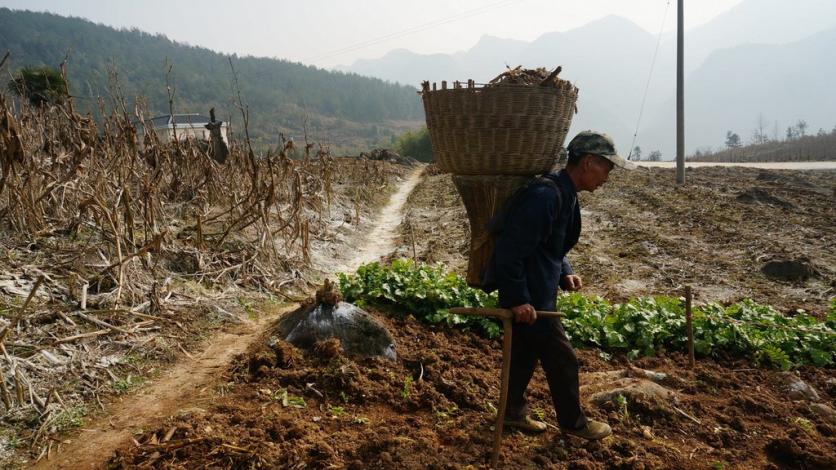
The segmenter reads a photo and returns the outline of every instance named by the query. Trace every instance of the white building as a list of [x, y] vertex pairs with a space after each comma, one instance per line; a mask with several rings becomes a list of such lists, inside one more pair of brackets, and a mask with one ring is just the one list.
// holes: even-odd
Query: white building
[[[173, 140], [175, 135], [179, 141], [190, 139], [196, 139], [210, 142], [210, 131], [205, 126], [210, 122], [210, 118], [199, 114], [176, 114], [174, 115], [164, 115], [153, 118], [147, 121], [147, 126], [154, 130], [161, 142], [165, 143]], [[221, 124], [220, 132], [224, 143], [228, 144], [227, 131], [229, 126], [225, 122]]]

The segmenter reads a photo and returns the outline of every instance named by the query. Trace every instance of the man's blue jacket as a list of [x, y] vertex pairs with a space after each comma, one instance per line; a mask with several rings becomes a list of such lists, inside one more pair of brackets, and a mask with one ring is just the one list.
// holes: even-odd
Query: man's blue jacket
[[497, 228], [496, 243], [485, 277], [487, 290], [499, 289], [499, 305], [505, 309], [528, 303], [538, 310], [554, 310], [557, 292], [561, 276], [574, 273], [566, 255], [577, 243], [581, 229], [581, 217], [576, 188], [566, 172], [562, 171], [544, 176], [552, 181], [554, 185], [541, 181], [536, 181], [523, 189], [511, 199]]

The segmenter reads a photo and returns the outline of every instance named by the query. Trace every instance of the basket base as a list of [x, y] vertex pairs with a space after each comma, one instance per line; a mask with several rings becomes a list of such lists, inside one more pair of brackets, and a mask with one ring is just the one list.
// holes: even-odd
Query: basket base
[[494, 244], [494, 240], [488, 230], [488, 224], [503, 207], [509, 198], [521, 187], [532, 179], [531, 175], [522, 176], [512, 175], [453, 175], [453, 181], [464, 203], [470, 224], [471, 234], [467, 275], [466, 280], [471, 287], [479, 288], [483, 287], [483, 275], [492, 255]]

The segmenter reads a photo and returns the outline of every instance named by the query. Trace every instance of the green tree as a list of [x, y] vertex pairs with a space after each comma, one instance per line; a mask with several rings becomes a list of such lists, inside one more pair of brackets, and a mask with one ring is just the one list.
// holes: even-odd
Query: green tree
[[635, 146], [631, 154], [629, 159], [637, 161], [641, 160], [642, 151], [640, 147], [641, 146]]
[[808, 128], [808, 124], [805, 120], [801, 119], [796, 123], [796, 128], [798, 132], [798, 136], [802, 137], [806, 136], [806, 129]]
[[733, 132], [730, 129], [727, 133], [725, 144], [727, 148], [733, 149], [734, 148], [739, 148], [741, 145], [740, 138], [738, 134]]
[[433, 162], [432, 148], [428, 130], [425, 128], [416, 132], [408, 132], [402, 135], [398, 140], [395, 147], [397, 152], [404, 156], [409, 156], [424, 162]]
[[650, 153], [647, 158], [647, 161], [661, 161], [662, 155], [660, 151], [656, 150], [655, 150], [651, 152]]
[[9, 90], [21, 97], [28, 99], [31, 104], [37, 106], [44, 104], [59, 104], [63, 102], [68, 98], [66, 82], [59, 70], [49, 67], [44, 66], [40, 67], [24, 67], [18, 71], [8, 83]]

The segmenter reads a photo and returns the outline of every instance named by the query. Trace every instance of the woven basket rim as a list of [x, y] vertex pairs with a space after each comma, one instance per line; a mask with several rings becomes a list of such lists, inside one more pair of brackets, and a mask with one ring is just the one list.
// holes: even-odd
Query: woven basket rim
[[507, 174], [519, 175], [538, 174], [551, 169], [558, 160], [559, 149], [563, 144], [577, 102], [578, 88], [564, 79], [555, 86], [507, 84], [476, 87], [471, 79], [466, 85], [455, 82], [452, 88], [442, 81], [442, 89], [431, 89], [427, 81], [423, 83], [421, 94], [436, 162], [443, 170], [462, 175]]
[[474, 80], [470, 79], [462, 81], [455, 80], [451, 81], [442, 80], [439, 88], [439, 82], [421, 81], [421, 88], [418, 93], [423, 96], [424, 94], [449, 91], [458, 92], [465, 90], [469, 92], [475, 92], [489, 90], [506, 90], [511, 89], [518, 90], [543, 91], [552, 90], [560, 92], [572, 91], [577, 92], [579, 88], [572, 82], [562, 78], [557, 78], [556, 83], [547, 85], [537, 84], [511, 83], [501, 83], [497, 84], [489, 83], [478, 83]]
[[566, 89], [554, 87], [523, 85], [512, 84], [512, 85], [475, 87], [471, 88], [464, 87], [458, 88], [451, 88], [431, 90], [422, 90], [418, 92], [423, 96], [430, 94], [457, 93], [482, 93], [486, 92], [495, 93], [500, 93], [513, 90], [515, 93], [519, 93], [520, 91], [542, 93], [567, 93]]

